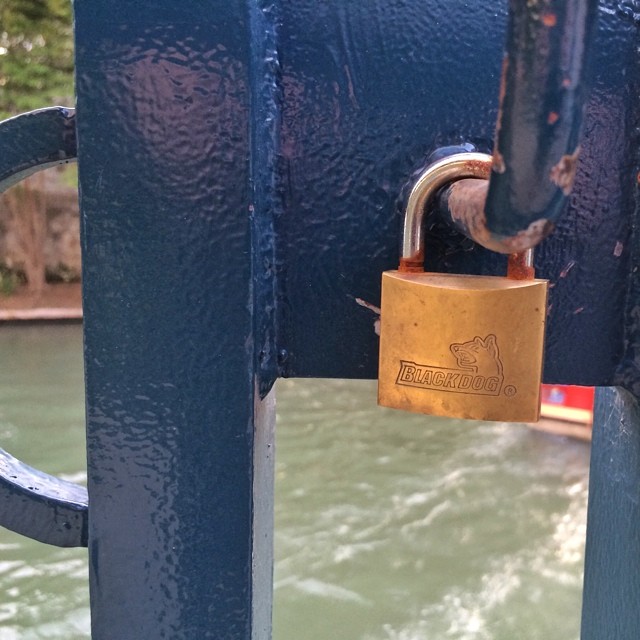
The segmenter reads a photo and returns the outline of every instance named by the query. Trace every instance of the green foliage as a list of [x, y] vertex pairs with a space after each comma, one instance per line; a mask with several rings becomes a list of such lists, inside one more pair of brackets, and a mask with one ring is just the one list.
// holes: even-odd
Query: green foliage
[[26, 111], [63, 102], [69, 103], [73, 94], [73, 60], [72, 9], [70, 0], [1, 0], [0, 5], [0, 119]]
[[21, 286], [25, 284], [25, 277], [21, 272], [11, 269], [0, 262], [0, 296], [10, 296]]
[[62, 165], [56, 168], [58, 174], [56, 177], [56, 182], [68, 187], [78, 188], [78, 174], [77, 163], [74, 162], [66, 165]]
[[81, 281], [81, 277], [77, 270], [73, 269], [67, 265], [61, 263], [55, 268], [46, 268], [46, 282], [50, 284], [61, 283], [75, 283]]

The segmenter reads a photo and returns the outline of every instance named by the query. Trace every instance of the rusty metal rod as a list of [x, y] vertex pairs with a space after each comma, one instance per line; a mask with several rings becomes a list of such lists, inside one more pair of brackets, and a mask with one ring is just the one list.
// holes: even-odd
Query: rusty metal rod
[[[440, 199], [440, 210], [459, 229], [484, 246], [505, 253], [518, 252], [537, 244], [552, 231], [572, 188], [580, 151], [579, 137], [586, 94], [586, 60], [594, 38], [598, 0], [541, 0], [534, 2], [510, 0], [506, 51], [504, 61], [491, 181], [460, 180], [444, 190]], [[482, 226], [481, 235], [469, 232]]]

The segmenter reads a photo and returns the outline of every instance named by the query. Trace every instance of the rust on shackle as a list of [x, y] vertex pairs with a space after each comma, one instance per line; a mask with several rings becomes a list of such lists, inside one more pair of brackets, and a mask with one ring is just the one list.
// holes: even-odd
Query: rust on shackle
[[523, 252], [510, 254], [508, 260], [507, 277], [513, 280], [531, 280], [535, 278], [535, 271], [533, 263], [533, 249], [529, 249]]
[[414, 256], [407, 258], [402, 257], [400, 258], [398, 270], [405, 273], [415, 273], [420, 272], [424, 270], [424, 251], [418, 251]]
[[438, 190], [452, 182], [468, 178], [479, 178], [485, 181], [489, 175], [491, 167], [491, 157], [485, 154], [477, 153], [461, 153], [449, 156], [429, 166], [421, 175], [411, 190], [405, 210], [402, 247], [399, 267], [399, 271], [406, 272], [418, 272], [423, 270], [424, 258], [423, 220], [425, 212], [433, 197]]
[[520, 252], [537, 245], [553, 231], [555, 227], [554, 223], [546, 218], [541, 218], [532, 222], [525, 228], [510, 236], [499, 235], [491, 231], [488, 224], [486, 211], [487, 195], [490, 183], [486, 180], [470, 179], [464, 179], [452, 183], [444, 189], [439, 199], [439, 211], [453, 226], [480, 245], [497, 252], [510, 254]]
[[[483, 208], [475, 206], [486, 192], [487, 179], [491, 171], [492, 157], [487, 154], [475, 153], [459, 153], [444, 158], [432, 164], [423, 172], [410, 193], [405, 211], [402, 247], [398, 271], [405, 273], [416, 273], [424, 271], [424, 242], [423, 221], [425, 212], [439, 189], [446, 186], [450, 192], [454, 193], [453, 211], [460, 212], [460, 216], [456, 220], [456, 225], [467, 235], [480, 243], [499, 252], [510, 254], [508, 272], [510, 278], [520, 280], [534, 278], [532, 254], [528, 247], [510, 239], [498, 244], [487, 231]], [[479, 196], [469, 196], [477, 192]]]

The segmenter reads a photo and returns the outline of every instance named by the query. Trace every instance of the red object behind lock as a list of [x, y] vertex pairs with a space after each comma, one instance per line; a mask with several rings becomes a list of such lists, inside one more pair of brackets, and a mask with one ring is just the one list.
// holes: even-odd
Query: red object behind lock
[[542, 384], [541, 389], [541, 416], [574, 422], [591, 423], [593, 418], [593, 408], [595, 388], [578, 386]]

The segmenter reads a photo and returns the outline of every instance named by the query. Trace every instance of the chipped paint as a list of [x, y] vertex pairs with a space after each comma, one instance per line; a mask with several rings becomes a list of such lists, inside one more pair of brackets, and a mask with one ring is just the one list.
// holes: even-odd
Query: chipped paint
[[360, 298], [355, 298], [355, 302], [359, 305], [371, 311], [375, 314], [373, 325], [375, 334], [380, 335], [380, 321], [381, 309], [378, 307]]
[[579, 140], [585, 101], [589, 95], [589, 84], [586, 80], [588, 58], [595, 32], [593, 27], [598, 11], [598, 0], [587, 0], [567, 3], [560, 0], [536, 0], [530, 3], [511, 1], [502, 74], [500, 81], [500, 101], [494, 147], [494, 166], [485, 210], [488, 227], [495, 233], [512, 236], [542, 216], [556, 223], [566, 208], [565, 199], [558, 196], [570, 194], [574, 182], [576, 165], [576, 146]]
[[551, 170], [549, 176], [550, 180], [560, 188], [565, 196], [570, 195], [574, 182], [581, 148], [578, 146], [573, 154], [563, 156], [560, 160]]
[[519, 253], [535, 246], [551, 233], [556, 226], [549, 220], [544, 217], [534, 221], [525, 229], [512, 236], [506, 236], [494, 233], [488, 229], [485, 208], [488, 185], [487, 181], [474, 179], [465, 179], [453, 183], [444, 194], [448, 209], [450, 220], [456, 228], [479, 244], [487, 248], [500, 253]]
[[[495, 139], [498, 140], [502, 125], [503, 115], [504, 113], [503, 108], [506, 89], [506, 78], [509, 65], [509, 59], [508, 54], [503, 57], [501, 72], [501, 78], [498, 97], [499, 101], [497, 118], [495, 130]], [[502, 154], [496, 144], [493, 151], [493, 163], [492, 170], [498, 174], [503, 174], [506, 170], [506, 165]]]
[[559, 276], [561, 278], [565, 278], [568, 274], [573, 268], [576, 264], [576, 260], [570, 260], [560, 273]]
[[503, 155], [501, 154], [497, 148], [493, 151], [493, 163], [492, 168], [493, 172], [499, 174], [503, 174], [506, 170], [506, 166]]

